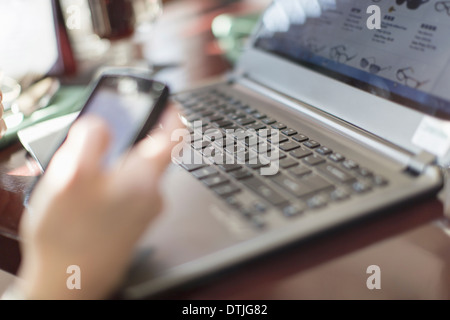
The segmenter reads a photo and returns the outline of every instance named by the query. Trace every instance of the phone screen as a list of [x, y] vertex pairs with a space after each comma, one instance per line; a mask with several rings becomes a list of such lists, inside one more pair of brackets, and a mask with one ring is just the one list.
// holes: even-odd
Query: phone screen
[[145, 126], [149, 116], [152, 112], [160, 98], [164, 90], [165, 86], [159, 82], [128, 76], [105, 76], [100, 80], [83, 109], [80, 116], [84, 116], [89, 114], [98, 116], [107, 122], [111, 136], [109, 148], [104, 159], [105, 165], [109, 166], [124, 152], [134, 143]]
[[[98, 116], [106, 122], [109, 128], [110, 140], [108, 149], [103, 160], [105, 167], [109, 167], [136, 142], [144, 137], [147, 133], [157, 122], [166, 104], [169, 93], [168, 87], [162, 83], [137, 75], [105, 74], [96, 83], [81, 111], [78, 118], [88, 115]], [[55, 151], [62, 145], [70, 127], [58, 133], [60, 136], [51, 143], [55, 143], [54, 151], [42, 157], [40, 163], [43, 173], [47, 168]], [[25, 193], [24, 205], [27, 205], [29, 197], [40, 177], [39, 175]]]

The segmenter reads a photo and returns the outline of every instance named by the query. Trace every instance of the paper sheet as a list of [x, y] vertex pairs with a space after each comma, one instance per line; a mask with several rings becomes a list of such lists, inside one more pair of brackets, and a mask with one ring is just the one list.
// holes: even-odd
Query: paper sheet
[[47, 73], [52, 67], [58, 59], [58, 49], [56, 33], [54, 25], [52, 2], [51, 0], [0, 0], [0, 70], [3, 70], [5, 74], [14, 78], [19, 79], [28, 72], [43, 74]]

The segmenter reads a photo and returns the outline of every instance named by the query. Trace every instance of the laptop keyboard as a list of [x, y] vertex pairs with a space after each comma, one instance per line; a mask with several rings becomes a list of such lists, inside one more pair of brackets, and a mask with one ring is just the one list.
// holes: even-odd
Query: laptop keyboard
[[[174, 97], [182, 107], [180, 114], [189, 131], [192, 150], [191, 157], [179, 159], [180, 165], [230, 206], [237, 210], [257, 228], [267, 227], [262, 217], [269, 207], [274, 207], [287, 219], [293, 219], [307, 212], [369, 192], [387, 185], [389, 181], [369, 168], [363, 167], [343, 154], [324, 145], [294, 128], [289, 127], [275, 118], [261, 112], [255, 107], [242, 102], [238, 99], [217, 89], [207, 91], [184, 93]], [[250, 205], [241, 201], [239, 197], [246, 189], [258, 198]], [[264, 175], [264, 169], [272, 166], [278, 170]]]

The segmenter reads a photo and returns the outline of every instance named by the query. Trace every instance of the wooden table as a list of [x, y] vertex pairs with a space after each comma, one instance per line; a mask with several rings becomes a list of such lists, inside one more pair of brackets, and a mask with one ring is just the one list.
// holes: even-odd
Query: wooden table
[[[176, 292], [162, 298], [189, 299], [450, 299], [450, 232], [448, 222], [444, 215], [446, 194], [445, 189], [438, 198], [426, 199], [396, 208], [377, 218], [327, 234], [327, 235], [264, 257], [234, 270], [218, 276], [194, 288]], [[222, 2], [219, 7], [217, 1], [193, 0], [168, 1], [165, 5], [165, 14], [156, 26], [154, 35], [144, 52], [157, 65], [167, 64], [174, 66], [158, 72], [158, 77], [167, 81], [176, 90], [228, 71], [231, 67], [230, 63], [220, 54], [220, 50], [210, 31], [212, 19], [222, 12], [250, 13], [261, 9], [268, 1], [251, 0]], [[15, 273], [20, 262], [19, 243], [17, 239], [17, 231], [23, 207], [22, 202], [23, 192], [32, 180], [33, 167], [21, 145], [17, 143], [0, 152], [0, 269]], [[381, 290], [369, 290], [365, 284], [369, 275], [365, 272], [370, 265], [378, 265], [381, 270]]]

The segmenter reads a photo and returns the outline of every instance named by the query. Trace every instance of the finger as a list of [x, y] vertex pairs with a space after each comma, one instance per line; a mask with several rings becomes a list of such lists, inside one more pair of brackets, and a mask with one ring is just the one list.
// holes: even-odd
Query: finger
[[7, 127], [4, 119], [0, 119], [0, 138], [3, 137], [7, 130]]
[[160, 179], [171, 159], [171, 151], [175, 143], [171, 141], [171, 132], [180, 127], [181, 123], [178, 118], [177, 114], [173, 108], [169, 108], [162, 117], [162, 129], [155, 134], [150, 138], [145, 139], [133, 148], [121, 164], [120, 168], [117, 172], [116, 183], [124, 189], [131, 190], [144, 193], [153, 192], [157, 189], [158, 183]]
[[57, 172], [60, 174], [65, 170], [73, 174], [81, 174], [88, 175], [96, 172], [101, 171], [103, 157], [109, 145], [110, 138], [109, 131], [106, 123], [98, 117], [86, 116], [77, 121], [71, 128], [65, 142], [57, 152], [53, 158], [48, 171]]
[[2, 102], [3, 96], [1, 89], [0, 92], [0, 102]]
[[162, 117], [161, 122], [161, 129], [153, 133], [151, 137], [140, 142], [133, 151], [139, 159], [148, 165], [151, 165], [156, 172], [162, 173], [167, 165], [170, 163], [171, 157], [171, 150], [179, 141], [171, 141], [172, 133], [177, 129], [181, 128], [182, 124], [179, 118], [176, 109], [170, 105]]
[[4, 106], [2, 102], [1, 101], [0, 99], [0, 118], [2, 118], [4, 113]]
[[153, 128], [150, 130], [149, 135], [153, 135], [157, 132], [161, 131], [168, 121], [175, 121], [174, 113], [176, 113], [176, 118], [180, 118], [178, 116], [178, 110], [176, 104], [176, 102], [170, 101], [167, 106], [166, 109], [159, 119], [159, 123]]

